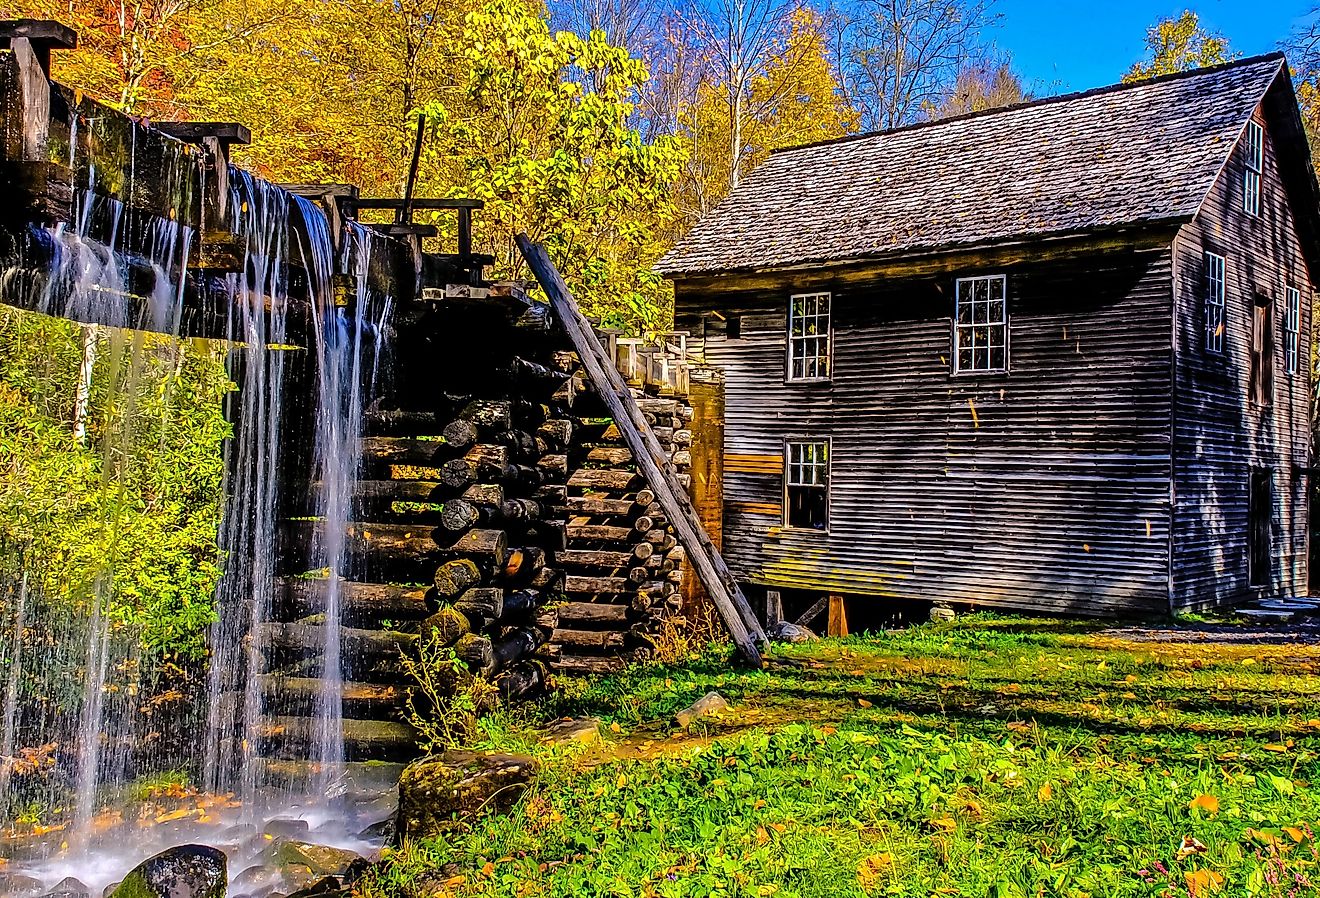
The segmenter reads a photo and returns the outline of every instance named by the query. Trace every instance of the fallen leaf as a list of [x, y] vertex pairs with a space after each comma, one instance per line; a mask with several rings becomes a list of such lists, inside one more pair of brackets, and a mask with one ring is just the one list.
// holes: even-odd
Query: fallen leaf
[[954, 832], [957, 828], [957, 823], [952, 817], [944, 817], [935, 819], [930, 821], [930, 825], [935, 829], [946, 832]]
[[1184, 874], [1186, 885], [1191, 898], [1197, 898], [1210, 892], [1219, 890], [1225, 882], [1224, 877], [1218, 873], [1210, 870], [1200, 869], [1202, 870], [1189, 871]]
[[1181, 845], [1176, 854], [1176, 859], [1180, 861], [1190, 856], [1204, 853], [1208, 850], [1206, 845], [1195, 838], [1190, 836], [1184, 836]]
[[1265, 751], [1277, 753], [1286, 753], [1288, 749], [1285, 745], [1276, 743], [1270, 743], [1262, 746]]
[[1300, 828], [1288, 826], [1283, 826], [1282, 829], [1293, 841], [1300, 844], [1306, 837], [1306, 833]]
[[1201, 810], [1209, 814], [1214, 815], [1218, 813], [1220, 808], [1220, 804], [1219, 800], [1216, 796], [1208, 794], [1202, 794], [1193, 799], [1189, 804], [1189, 808], [1193, 808]]
[[859, 864], [857, 870], [858, 883], [865, 892], [873, 891], [883, 879], [887, 878], [893, 872], [893, 863], [891, 853], [883, 852], [864, 858]]
[[1038, 800], [1041, 802], [1048, 802], [1052, 800], [1053, 792], [1051, 783], [1046, 782], [1038, 790]]
[[617, 722], [612, 722], [610, 725], [610, 729], [612, 733], [617, 733], [621, 732], [621, 725]]
[[1007, 729], [1016, 732], [1028, 732], [1031, 728], [1030, 724], [1020, 721], [1011, 721], [1006, 724]]
[[758, 845], [764, 845], [770, 841], [770, 838], [767, 831], [764, 827], [758, 827], [756, 831], [756, 841]]
[[873, 705], [873, 703], [867, 700], [859, 698], [857, 701], [859, 706], [862, 708], [871, 708]]
[[488, 877], [492, 875], [495, 869], [495, 863], [488, 861], [481, 869], [481, 874]]

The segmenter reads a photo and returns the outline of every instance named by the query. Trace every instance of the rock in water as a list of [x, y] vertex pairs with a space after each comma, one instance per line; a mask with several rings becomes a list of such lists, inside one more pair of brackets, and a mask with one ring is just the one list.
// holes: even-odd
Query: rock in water
[[819, 637], [809, 628], [786, 621], [780, 621], [771, 628], [768, 635], [771, 640], [793, 644], [816, 641]]
[[694, 720], [721, 713], [729, 708], [727, 701], [717, 692], [712, 691], [708, 693], [689, 707], [677, 713], [675, 720], [680, 728], [687, 729]]
[[193, 844], [170, 848], [144, 861], [127, 874], [123, 881], [113, 893], [111, 898], [225, 898], [227, 887], [227, 865], [224, 853], [212, 847]]
[[346, 870], [354, 861], [359, 859], [359, 855], [353, 851], [310, 843], [290, 840], [280, 845], [275, 852], [275, 860], [283, 866], [296, 865], [306, 866], [315, 874], [322, 877], [332, 874], [339, 874]]
[[535, 761], [523, 755], [461, 751], [449, 751], [419, 760], [405, 770], [400, 781], [399, 834], [409, 838], [426, 838], [445, 831], [457, 822], [470, 820], [480, 813], [504, 813], [521, 797], [535, 773]]
[[62, 880], [49, 892], [42, 896], [42, 898], [90, 898], [90, 888], [74, 877], [67, 877]]
[[25, 898], [39, 895], [45, 890], [41, 881], [31, 877], [14, 873], [0, 872], [0, 894], [8, 898]]

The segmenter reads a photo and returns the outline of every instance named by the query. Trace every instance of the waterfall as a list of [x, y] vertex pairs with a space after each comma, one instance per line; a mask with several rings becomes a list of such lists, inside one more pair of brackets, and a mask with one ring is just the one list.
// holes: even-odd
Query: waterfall
[[226, 567], [217, 592], [217, 619], [212, 629], [204, 776], [204, 785], [209, 791], [235, 791], [247, 806], [254, 808], [259, 778], [257, 748], [263, 703], [260, 674], [264, 663], [260, 624], [267, 620], [276, 583], [274, 563], [279, 508], [278, 467], [282, 425], [281, 404], [286, 364], [287, 299], [284, 269], [289, 195], [237, 168], [230, 170], [230, 204], [244, 251], [243, 271], [229, 277], [230, 312], [227, 324], [229, 339], [243, 347], [237, 360], [240, 407], [234, 419], [235, 434], [227, 449], [225, 495], [229, 497], [219, 535]]
[[296, 198], [308, 240], [301, 249], [310, 284], [309, 291], [318, 382], [314, 456], [317, 519], [311, 551], [311, 568], [325, 572], [321, 679], [315, 702], [313, 759], [318, 765], [318, 785], [323, 789], [338, 777], [344, 762], [343, 729], [343, 692], [346, 670], [341, 641], [343, 583], [354, 575], [346, 541], [352, 508], [352, 490], [362, 464], [361, 442], [364, 398], [374, 390], [383, 340], [392, 310], [390, 298], [373, 296], [368, 286], [372, 249], [370, 232], [355, 224], [350, 226], [341, 261], [352, 280], [352, 292], [337, 293], [332, 273], [334, 260], [333, 246], [325, 214], [307, 199]]

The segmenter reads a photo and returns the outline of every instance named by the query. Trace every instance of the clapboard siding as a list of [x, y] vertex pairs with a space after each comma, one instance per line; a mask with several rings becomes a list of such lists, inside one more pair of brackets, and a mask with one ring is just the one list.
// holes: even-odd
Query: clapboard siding
[[[765, 513], [782, 502], [782, 475], [725, 469], [725, 553], [736, 575], [751, 582], [871, 596], [1083, 613], [1166, 610], [1169, 598], [1171, 358], [1171, 254], [1167, 245], [1153, 251], [1116, 251], [1070, 259], [907, 276], [889, 270], [872, 275], [788, 274], [777, 284], [742, 290], [734, 276], [718, 287], [676, 284], [679, 326], [698, 324], [711, 310], [740, 321], [737, 338], [707, 337], [704, 354], [726, 376], [726, 455], [782, 454], [785, 439], [828, 437], [832, 440], [830, 533], [785, 529], [779, 515]], [[952, 376], [950, 369], [952, 294], [956, 275], [1008, 274], [1012, 367], [1008, 373]], [[825, 385], [784, 384], [786, 303], [791, 291], [831, 290], [835, 341], [833, 382]]]
[[[1240, 142], [1196, 218], [1179, 232], [1174, 244], [1177, 365], [1175, 383], [1173, 561], [1174, 603], [1179, 608], [1207, 607], [1268, 595], [1305, 594], [1307, 583], [1307, 465], [1310, 437], [1309, 399], [1312, 290], [1294, 216], [1282, 184], [1273, 133], [1259, 110], [1255, 117], [1265, 130], [1262, 213], [1258, 218], [1242, 211], [1245, 149]], [[1274, 562], [1268, 587], [1249, 587], [1248, 483], [1253, 466], [1271, 469], [1276, 500], [1272, 523]], [[1254, 295], [1261, 290], [1271, 299], [1275, 336], [1272, 352], [1275, 375], [1273, 406], [1262, 408], [1248, 400]], [[1225, 256], [1226, 350], [1222, 356], [1206, 352], [1203, 342], [1204, 252], [1208, 250]], [[1301, 291], [1301, 343], [1299, 372], [1292, 376], [1284, 372], [1284, 286], [1294, 286]]]

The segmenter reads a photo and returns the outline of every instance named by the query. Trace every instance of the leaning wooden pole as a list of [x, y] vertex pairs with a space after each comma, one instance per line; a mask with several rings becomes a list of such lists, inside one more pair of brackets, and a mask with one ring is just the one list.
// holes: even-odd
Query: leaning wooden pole
[[578, 306], [569, 289], [542, 247], [532, 242], [524, 233], [516, 236], [522, 254], [549, 299], [555, 315], [568, 334], [588, 374], [614, 418], [640, 469], [664, 510], [697, 575], [715, 605], [741, 656], [753, 666], [761, 666], [760, 647], [765, 644], [766, 636], [724, 560], [704, 530], [668, 456], [658, 442], [631, 393]]

